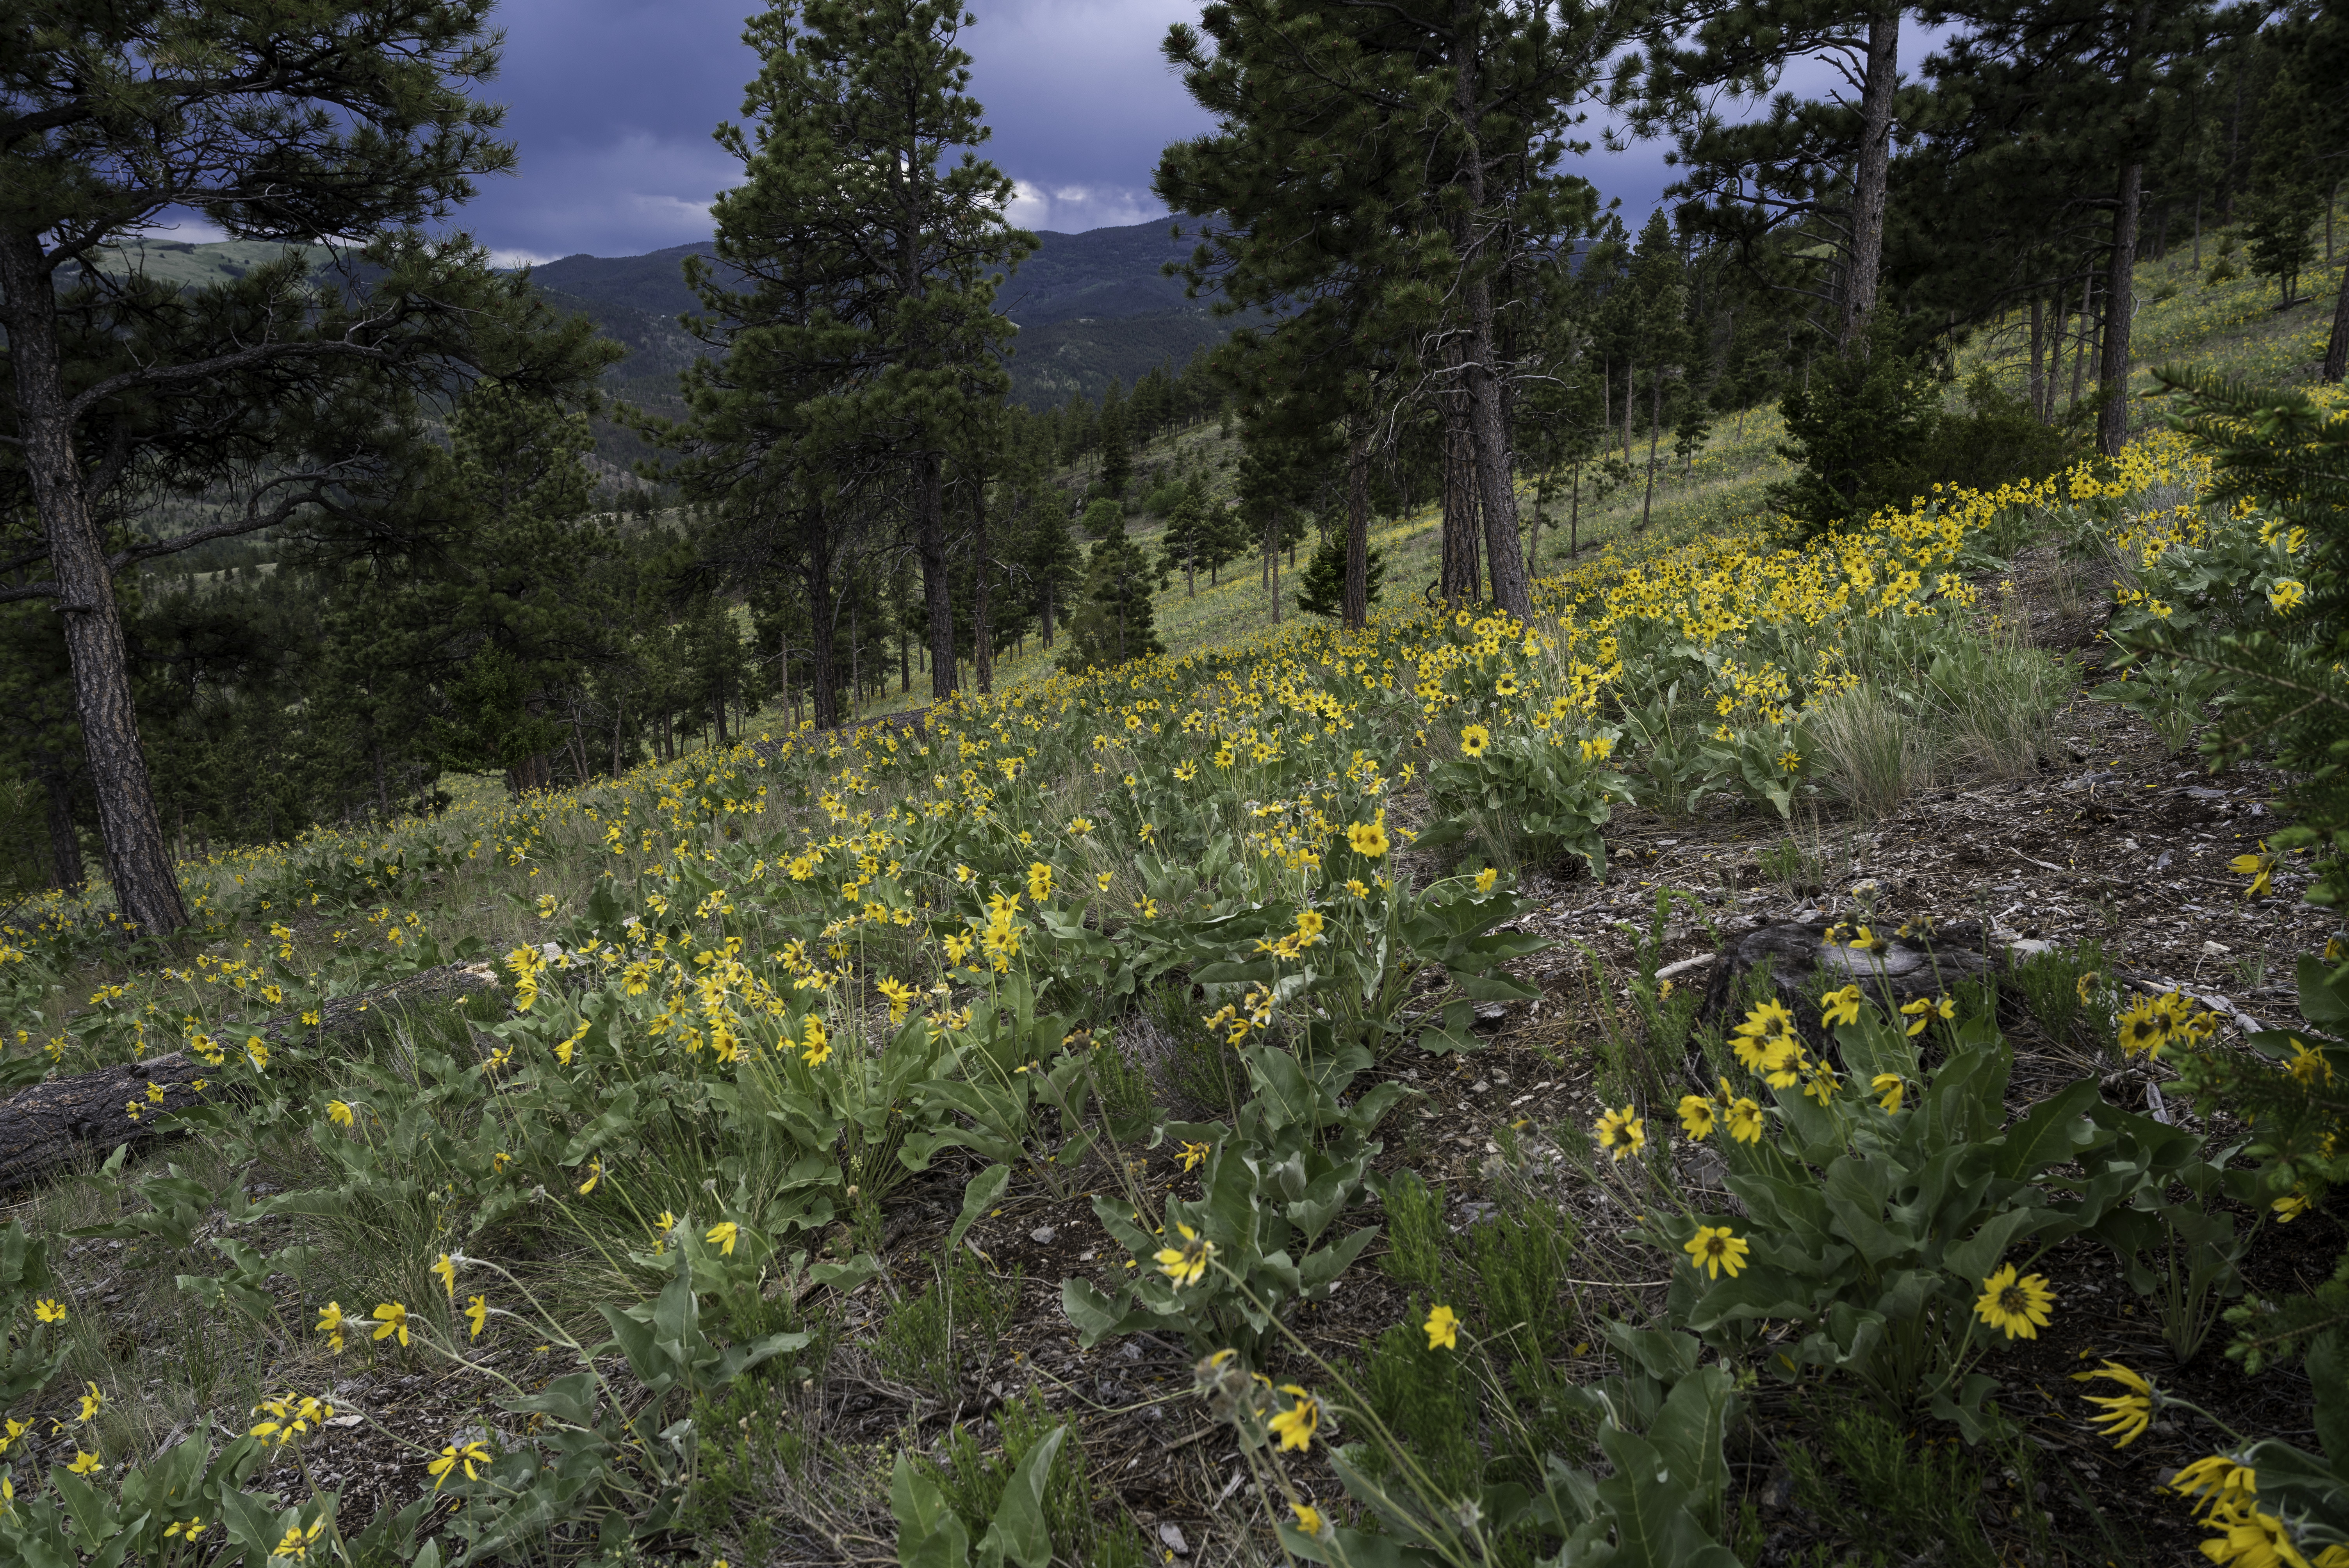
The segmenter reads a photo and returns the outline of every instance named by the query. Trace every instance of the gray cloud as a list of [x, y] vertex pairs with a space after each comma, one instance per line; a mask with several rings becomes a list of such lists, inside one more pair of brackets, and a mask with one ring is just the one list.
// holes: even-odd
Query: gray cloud
[[[740, 42], [747, 0], [505, 0], [497, 15], [508, 36], [503, 72], [486, 93], [509, 106], [507, 133], [520, 149], [520, 173], [485, 184], [459, 219], [510, 263], [575, 253], [630, 255], [708, 236], [707, 204], [738, 172], [710, 138], [719, 120], [739, 118], [742, 86], [756, 73], [756, 58]], [[978, 22], [963, 36], [974, 60], [972, 90], [984, 104], [994, 135], [982, 151], [1019, 184], [1012, 216], [1025, 226], [1065, 232], [1141, 222], [1164, 212], [1150, 192], [1151, 171], [1164, 143], [1210, 128], [1158, 53], [1168, 24], [1196, 16], [1196, 0], [971, 0]], [[1666, 180], [1658, 150], [1645, 148], [1622, 157], [1598, 156], [1588, 173], [1643, 214]]]

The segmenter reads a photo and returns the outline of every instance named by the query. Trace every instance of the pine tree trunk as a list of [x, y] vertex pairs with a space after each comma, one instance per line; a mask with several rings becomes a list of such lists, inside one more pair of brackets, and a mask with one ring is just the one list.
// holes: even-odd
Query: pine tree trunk
[[1468, 480], [1468, 448], [1470, 441], [1464, 413], [1464, 400], [1455, 389], [1444, 397], [1443, 515], [1439, 589], [1447, 606], [1458, 609], [1476, 597], [1478, 578], [1474, 491]]
[[2082, 301], [2079, 310], [2079, 327], [2074, 346], [2071, 387], [2067, 411], [2076, 408], [2083, 396], [2091, 331], [2090, 327], [2094, 279], [2092, 273], [2083, 280]]
[[1347, 481], [1348, 515], [1345, 571], [1341, 606], [1343, 623], [1348, 628], [1360, 629], [1366, 624], [1369, 602], [1368, 568], [1368, 487], [1370, 446], [1368, 431], [1358, 423], [1349, 457]]
[[1572, 468], [1569, 525], [1569, 564], [1578, 554], [1579, 464], [1578, 460]]
[[2028, 376], [2028, 402], [2042, 423], [2046, 423], [2048, 416], [2044, 404], [2045, 380], [2044, 366], [2044, 311], [2043, 299], [2034, 292], [2030, 303], [2030, 357]]
[[819, 513], [812, 525], [812, 546], [806, 553], [803, 573], [811, 619], [811, 696], [813, 724], [818, 730], [831, 730], [839, 725], [835, 638], [837, 624], [836, 607], [832, 590], [828, 520]]
[[47, 830], [50, 842], [53, 887], [67, 894], [78, 894], [87, 881], [82, 854], [73, 818], [70, 778], [61, 758], [43, 751], [37, 771], [46, 796]]
[[2117, 193], [2105, 306], [2100, 377], [2106, 390], [2098, 422], [2099, 448], [2108, 457], [2117, 457], [2127, 441], [2130, 320], [2134, 261], [2137, 237], [2143, 165], [2133, 161], [2122, 168]]
[[2340, 382], [2349, 371], [2349, 268], [2344, 268], [2336, 296], [2336, 304], [2320, 379], [2327, 384]]
[[1845, 271], [1837, 346], [1841, 357], [1867, 355], [1866, 332], [1877, 301], [1889, 181], [1889, 157], [1895, 89], [1898, 84], [1898, 39], [1900, 6], [1879, 6], [1869, 15], [1866, 65], [1860, 101], [1861, 135], [1855, 168], [1850, 261]]
[[972, 485], [974, 529], [974, 582], [972, 608], [974, 633], [974, 679], [978, 693], [992, 693], [993, 656], [989, 619], [989, 592], [988, 584], [988, 523], [982, 480], [974, 475]]
[[18, 451], [48, 549], [67, 650], [86, 761], [98, 807], [109, 874], [120, 919], [139, 934], [161, 938], [185, 925], [187, 918], [167, 841], [162, 832], [135, 717], [119, 609], [97, 521], [91, 515], [73, 439], [72, 418], [59, 356], [55, 289], [36, 236], [14, 231], [0, 235], [0, 293], [13, 315], [8, 331], [16, 392]]
[[1658, 374], [1651, 385], [1651, 447], [1648, 456], [1645, 489], [1640, 529], [1644, 531], [1650, 524], [1653, 491], [1657, 463], [1657, 450], [1660, 438], [1661, 376]]
[[943, 461], [938, 454], [930, 451], [917, 457], [916, 493], [917, 541], [928, 614], [928, 641], [934, 700], [943, 700], [957, 691], [957, 677], [943, 511]]

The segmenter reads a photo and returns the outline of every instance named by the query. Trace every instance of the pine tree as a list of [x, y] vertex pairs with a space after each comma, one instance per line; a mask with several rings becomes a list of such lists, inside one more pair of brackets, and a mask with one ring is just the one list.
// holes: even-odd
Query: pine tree
[[1105, 667], [1165, 652], [1155, 633], [1152, 594], [1154, 575], [1144, 550], [1122, 531], [1103, 538], [1093, 547], [1084, 579], [1083, 596], [1070, 626], [1071, 646], [1059, 662], [1062, 668], [1074, 671]]
[[1182, 570], [1186, 578], [1186, 596], [1195, 597], [1195, 575], [1204, 556], [1208, 509], [1204, 485], [1195, 478], [1185, 485], [1181, 498], [1167, 514], [1162, 542], [1165, 571]]
[[[67, 17], [18, 6], [0, 21], [0, 99], [10, 133], [0, 140], [0, 318], [9, 365], [0, 378], [0, 429], [16, 455], [0, 477], [0, 557], [47, 573], [0, 589], [0, 600], [45, 599], [73, 611], [63, 617], [81, 733], [115, 902], [125, 923], [158, 937], [184, 923], [185, 912], [141, 745], [115, 574], [134, 562], [313, 515], [336, 527], [361, 513], [388, 527], [407, 463], [424, 449], [425, 405], [462, 377], [484, 371], [547, 387], [581, 387], [620, 351], [595, 346], [585, 317], [557, 332], [523, 276], [495, 277], [469, 239], [427, 240], [417, 229], [471, 196], [473, 178], [512, 168], [512, 150], [492, 139], [501, 110], [466, 98], [463, 87], [493, 72], [498, 48], [481, 0], [318, 0], [302, 6], [81, 7]], [[365, 237], [337, 276], [320, 285], [299, 251], [224, 284], [186, 291], [98, 263], [174, 211], [193, 210], [241, 239], [308, 243], [322, 235]], [[131, 477], [160, 490], [230, 498], [212, 521], [122, 552], [109, 537]]]
[[[1347, 547], [1344, 536], [1333, 529], [1323, 537], [1300, 580], [1296, 607], [1302, 613], [1331, 619], [1347, 619], [1344, 599]], [[1372, 546], [1367, 552], [1365, 600], [1374, 605], [1380, 595], [1386, 566], [1382, 552]]]
[[1101, 453], [1101, 484], [1110, 496], [1122, 499], [1132, 478], [1132, 459], [1127, 426], [1127, 407], [1116, 379], [1112, 378], [1103, 394], [1099, 417], [1097, 438]]
[[2252, 188], [2245, 211], [2245, 229], [2253, 273], [2278, 278], [2283, 309], [2297, 303], [2299, 278], [2315, 254], [2312, 227], [2323, 215], [2331, 185], [2321, 159], [2316, 112], [2292, 63], [2285, 61], [2260, 99], [2260, 126], [2252, 142]]
[[1033, 512], [1033, 521], [1019, 552], [1019, 563], [1028, 582], [1044, 647], [1053, 646], [1057, 626], [1084, 575], [1084, 558], [1072, 535], [1067, 511], [1048, 495], [1040, 498]]
[[[1750, 244], [1760, 233], [1784, 227], [1837, 250], [1832, 335], [1839, 354], [1866, 353], [1882, 273], [1893, 132], [1901, 116], [1898, 52], [1900, 23], [1914, 7], [1899, 0], [1854, 5], [1833, 0], [1734, 0], [1720, 5], [1682, 0], [1668, 8], [1659, 36], [1680, 41], [1655, 45], [1620, 77], [1634, 129], [1647, 134], [1675, 133], [1678, 164], [1691, 171], [1670, 192], [1695, 198], [1703, 222]], [[1857, 96], [1805, 101], [1778, 89], [1789, 67], [1824, 57], [1834, 61], [1839, 79], [1858, 86]], [[1716, 112], [1723, 90], [1773, 103], [1767, 116], [1733, 119]]]
[[1689, 346], [1685, 322], [1688, 286], [1680, 251], [1662, 210], [1656, 211], [1642, 228], [1624, 290], [1631, 317], [1630, 332], [1640, 346], [1646, 376], [1645, 414], [1649, 438], [1640, 528], [1645, 529], [1650, 521], [1661, 434], [1668, 428], [1666, 405], [1684, 382]]
[[[1517, 274], [1588, 219], [1589, 189], [1556, 167], [1579, 105], [1630, 31], [1628, 12], [1511, 5], [1497, 0], [1400, 0], [1373, 6], [1309, 0], [1293, 6], [1209, 6], [1199, 28], [1172, 28], [1164, 48], [1195, 99], [1217, 118], [1219, 132], [1167, 149], [1153, 187], [1172, 208], [1206, 220], [1189, 276], [1195, 287], [1213, 282], [1235, 306], [1319, 302], [1275, 326], [1270, 383], [1247, 388], [1260, 424], [1270, 409], [1291, 429], [1319, 418], [1342, 427], [1350, 498], [1366, 495], [1372, 372], [1423, 362], [1383, 384], [1431, 387], [1450, 407], [1456, 434], [1445, 459], [1477, 498], [1497, 603], [1522, 618], [1533, 614], [1519, 536], [1498, 304]], [[1361, 562], [1361, 506], [1350, 522], [1350, 585]]]
[[970, 407], [999, 402], [1009, 382], [999, 361], [1014, 328], [991, 308], [997, 280], [1037, 242], [1004, 220], [1013, 183], [993, 165], [965, 152], [988, 138], [980, 106], [967, 94], [970, 58], [957, 42], [967, 17], [958, 0], [773, 0], [746, 35], [762, 62], [744, 102], [754, 127], [720, 126], [719, 140], [743, 166], [744, 181], [717, 201], [718, 264], [687, 263], [727, 357], [688, 381], [695, 418], [688, 434], [700, 459], [689, 482], [763, 533], [771, 557], [792, 559], [807, 578], [819, 662], [829, 661], [836, 576], [852, 551], [845, 520], [872, 511], [872, 497], [856, 493], [876, 450], [898, 460], [923, 581], [933, 693], [941, 700], [957, 688], [944, 489], [947, 454]]

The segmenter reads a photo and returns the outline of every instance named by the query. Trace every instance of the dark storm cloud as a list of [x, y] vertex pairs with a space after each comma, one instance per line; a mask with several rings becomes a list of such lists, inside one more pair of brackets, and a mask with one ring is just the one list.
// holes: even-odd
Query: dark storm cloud
[[[629, 255], [707, 237], [709, 201], [737, 172], [709, 136], [719, 120], [735, 119], [756, 61], [740, 42], [747, 0], [506, 0], [497, 16], [508, 37], [503, 71], [487, 93], [510, 106], [507, 134], [520, 149], [520, 173], [487, 182], [461, 220], [505, 260], [549, 259], [575, 253]], [[973, 86], [995, 133], [984, 152], [1019, 184], [1013, 218], [1032, 228], [1073, 232], [1161, 216], [1148, 183], [1161, 147], [1209, 126], [1158, 54], [1168, 24], [1196, 16], [1196, 0], [972, 0], [978, 22], [963, 36], [975, 62]], [[1646, 147], [1622, 158], [1602, 158], [1589, 172], [1642, 215], [1665, 180], [1659, 153]]]

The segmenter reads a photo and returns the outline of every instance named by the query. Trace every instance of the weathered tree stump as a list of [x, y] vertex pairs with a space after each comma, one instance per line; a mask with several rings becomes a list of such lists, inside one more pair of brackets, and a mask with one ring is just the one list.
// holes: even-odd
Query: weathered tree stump
[[[134, 1063], [119, 1065], [35, 1085], [0, 1100], [0, 1191], [17, 1190], [41, 1180], [91, 1150], [104, 1154], [119, 1145], [140, 1145], [165, 1134], [167, 1118], [201, 1099], [193, 1084], [212, 1070], [179, 1051]], [[369, 1014], [389, 1006], [415, 1006], [498, 987], [500, 981], [490, 965], [445, 965], [323, 1004], [318, 1025], [306, 1025], [291, 1014], [233, 1027], [233, 1038], [222, 1037], [227, 1048], [237, 1049], [254, 1034], [274, 1044], [351, 1031], [367, 1022]]]
[[1806, 1037], [1818, 1037], [1818, 1010], [1811, 999], [1820, 991], [1855, 983], [1889, 1015], [1909, 1002], [1948, 994], [1961, 982], [1982, 980], [1997, 973], [2005, 960], [1978, 923], [1955, 923], [1902, 937], [1878, 933], [1884, 945], [1878, 951], [1856, 951], [1845, 942], [1827, 943], [1826, 923], [1764, 925], [1741, 937], [1714, 965], [1701, 1016], [1710, 1021], [1725, 1011], [1740, 980], [1752, 971], [1766, 969], [1775, 996], [1791, 1010]]

